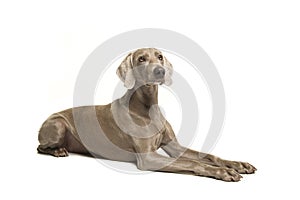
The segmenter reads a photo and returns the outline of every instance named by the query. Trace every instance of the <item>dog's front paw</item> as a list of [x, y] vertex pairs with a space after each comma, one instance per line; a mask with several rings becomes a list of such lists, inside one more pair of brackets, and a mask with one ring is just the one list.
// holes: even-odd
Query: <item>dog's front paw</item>
[[230, 161], [224, 161], [224, 165], [229, 168], [231, 168], [235, 170], [239, 173], [244, 174], [250, 174], [254, 173], [257, 169], [252, 165], [246, 162]]
[[216, 173], [215, 178], [221, 180], [229, 182], [236, 182], [240, 181], [241, 178], [243, 178], [240, 174], [233, 169], [223, 168], [221, 168], [216, 171]]

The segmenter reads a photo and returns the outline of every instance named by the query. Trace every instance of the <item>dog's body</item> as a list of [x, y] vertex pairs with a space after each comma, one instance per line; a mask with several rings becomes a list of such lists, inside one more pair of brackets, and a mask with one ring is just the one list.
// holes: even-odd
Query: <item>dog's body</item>
[[[144, 170], [163, 171], [179, 173], [185, 173], [216, 178], [226, 181], [238, 181], [241, 177], [238, 173], [254, 173], [255, 167], [247, 163], [232, 161], [226, 161], [215, 156], [198, 152], [182, 147], [177, 141], [174, 133], [169, 123], [165, 119], [157, 105], [158, 101], [158, 84], [171, 84], [172, 65], [168, 61], [158, 50], [151, 48], [140, 49], [128, 55], [117, 70], [117, 73], [128, 89], [127, 93], [122, 97], [107, 105], [97, 106], [88, 106], [69, 109], [52, 115], [45, 121], [40, 130], [38, 152], [53, 155], [58, 157], [65, 156], [70, 152], [103, 157], [107, 159], [130, 162], [136, 162], [139, 169]], [[170, 157], [161, 155], [155, 152], [161, 147]]]

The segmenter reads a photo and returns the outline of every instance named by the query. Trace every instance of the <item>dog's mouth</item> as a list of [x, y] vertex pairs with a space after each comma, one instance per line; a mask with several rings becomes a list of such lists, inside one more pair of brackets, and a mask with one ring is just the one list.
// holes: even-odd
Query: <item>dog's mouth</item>
[[144, 85], [147, 87], [149, 87], [155, 85], [161, 85], [165, 82], [163, 81], [155, 81], [153, 82], [148, 82]]

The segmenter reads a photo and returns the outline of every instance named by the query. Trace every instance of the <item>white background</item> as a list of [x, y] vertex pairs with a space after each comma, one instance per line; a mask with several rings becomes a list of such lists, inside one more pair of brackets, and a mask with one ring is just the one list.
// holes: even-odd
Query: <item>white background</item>
[[[200, 199], [215, 199], [219, 198], [242, 199], [274, 198], [295, 199], [299, 198], [298, 186], [299, 174], [299, 142], [300, 96], [299, 92], [300, 78], [299, 62], [300, 44], [300, 4], [296, 1], [202, 1], [186, 1], [179, 3], [172, 1], [116, 1], [112, 0], [105, 3], [98, 1], [42, 1], [9, 1], [0, 3], [0, 60], [1, 72], [0, 77], [1, 105], [1, 144], [0, 199], [28, 198], [33, 199], [60, 199], [64, 198], [83, 199], [117, 198], [146, 199]], [[209, 55], [217, 67], [225, 87], [227, 112], [222, 136], [212, 153], [225, 158], [248, 161], [258, 168], [256, 175], [245, 175], [243, 180], [237, 183], [228, 183], [200, 177], [165, 173], [152, 173], [145, 175], [133, 175], [120, 173], [105, 167], [93, 159], [75, 155], [65, 158], [56, 158], [36, 154], [37, 134], [40, 125], [49, 114], [72, 106], [73, 89], [77, 74], [86, 57], [102, 42], [117, 34], [134, 29], [148, 27], [169, 29], [182, 33], [197, 42]], [[191, 146], [196, 149], [201, 147], [202, 141], [199, 135]], [[207, 94], [203, 92], [203, 99], [207, 98]], [[202, 133], [208, 128], [203, 125]], [[210, 104], [204, 100], [201, 105]], [[118, 81], [116, 75], [113, 81]], [[210, 116], [209, 108], [206, 112]]]

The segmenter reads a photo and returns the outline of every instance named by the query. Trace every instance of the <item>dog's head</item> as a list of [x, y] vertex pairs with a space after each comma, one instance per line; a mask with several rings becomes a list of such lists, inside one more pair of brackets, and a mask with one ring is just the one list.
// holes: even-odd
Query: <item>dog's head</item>
[[149, 86], [157, 84], [163, 84], [170, 85], [172, 82], [171, 76], [173, 71], [171, 63], [166, 59], [160, 51], [154, 48], [143, 48], [135, 51], [126, 56], [117, 70], [117, 74], [122, 81], [124, 82], [124, 86], [130, 89], [137, 85], [141, 86], [142, 85]]

